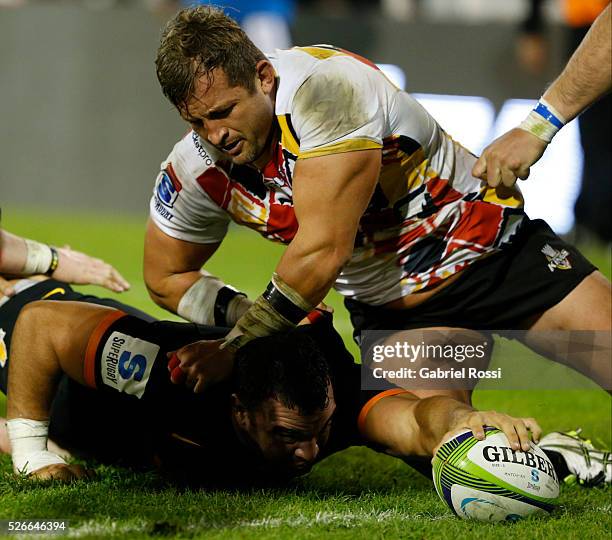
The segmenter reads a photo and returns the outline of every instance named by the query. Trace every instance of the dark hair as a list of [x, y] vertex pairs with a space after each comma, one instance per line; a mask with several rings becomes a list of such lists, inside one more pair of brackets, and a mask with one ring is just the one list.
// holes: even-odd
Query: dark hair
[[157, 76], [165, 96], [178, 108], [185, 107], [193, 93], [196, 80], [203, 75], [207, 75], [212, 82], [212, 71], [217, 68], [222, 68], [232, 86], [241, 86], [253, 91], [257, 63], [265, 58], [264, 54], [256, 47], [237, 23], [218, 9], [210, 6], [200, 6], [181, 10], [167, 23], [163, 32], [155, 63]]
[[257, 408], [264, 401], [271, 398], [279, 400], [287, 408], [297, 408], [300, 413], [309, 414], [323, 410], [329, 403], [328, 388], [330, 381], [330, 371], [323, 354], [312, 338], [298, 330], [255, 339], [238, 350], [235, 360], [234, 379], [236, 394], [244, 406], [250, 410]]

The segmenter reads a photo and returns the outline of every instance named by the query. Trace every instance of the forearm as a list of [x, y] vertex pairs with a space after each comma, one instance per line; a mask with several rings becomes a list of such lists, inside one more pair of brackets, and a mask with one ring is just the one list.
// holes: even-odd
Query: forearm
[[352, 243], [348, 247], [349, 241], [343, 240], [316, 241], [316, 243], [302, 242], [299, 233], [282, 256], [276, 270], [279, 276], [303, 298], [312, 305], [317, 305], [323, 300], [333, 285], [344, 265], [350, 258]]
[[612, 88], [612, 80], [610, 70], [610, 65], [612, 53], [611, 8], [609, 4], [596, 20], [578, 48], [573, 54], [564, 70], [542, 96], [568, 121], [574, 118], [595, 101]]
[[414, 411], [416, 422], [419, 428], [419, 434], [420, 444], [426, 455], [433, 455], [433, 450], [441, 441], [442, 437], [458, 423], [460, 419], [474, 410], [471, 406], [451, 398], [443, 396], [435, 396], [433, 397], [419, 400], [415, 407]]
[[21, 274], [26, 262], [27, 252], [25, 240], [4, 230], [0, 230], [0, 273], [11, 274], [16, 275]]
[[410, 392], [398, 395], [386, 397], [380, 400], [368, 413], [365, 419], [361, 420], [360, 428], [362, 434], [367, 441], [383, 447], [387, 453], [398, 457], [417, 456], [433, 456], [433, 450], [440, 440], [461, 417], [473, 410], [467, 403], [455, 399], [449, 395], [436, 395], [431, 397], [419, 398]]
[[177, 313], [178, 306], [182, 297], [185, 293], [201, 276], [200, 270], [190, 270], [183, 272], [158, 274], [148, 271], [147, 265], [145, 265], [144, 275], [147, 289], [152, 300], [159, 306], [173, 313]]

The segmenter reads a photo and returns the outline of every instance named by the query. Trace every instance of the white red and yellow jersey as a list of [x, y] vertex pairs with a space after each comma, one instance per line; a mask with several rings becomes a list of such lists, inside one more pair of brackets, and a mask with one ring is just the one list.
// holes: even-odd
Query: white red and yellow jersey
[[293, 208], [292, 179], [295, 160], [369, 149], [381, 148], [382, 166], [376, 190], [359, 224], [353, 255], [334, 284], [338, 293], [376, 306], [435, 285], [511, 241], [524, 217], [522, 197], [517, 189], [500, 193], [470, 175], [476, 157], [451, 138], [412, 96], [396, 88], [373, 63], [348, 52], [325, 45], [279, 50], [269, 57], [279, 76], [275, 107], [281, 135], [273, 160], [260, 172], [251, 167], [232, 165], [194, 132], [188, 133], [175, 147], [163, 165], [151, 201], [151, 217], [160, 229], [172, 237], [198, 243], [221, 242], [231, 220], [256, 230], [266, 238], [285, 243], [290, 243], [298, 228]]

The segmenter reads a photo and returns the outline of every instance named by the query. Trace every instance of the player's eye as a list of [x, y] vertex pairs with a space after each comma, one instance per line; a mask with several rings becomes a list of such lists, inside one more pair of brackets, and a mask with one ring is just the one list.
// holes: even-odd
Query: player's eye
[[209, 114], [209, 118], [214, 120], [217, 119], [222, 119], [227, 117], [232, 111], [234, 107], [234, 105], [233, 105], [221, 110], [212, 112]]

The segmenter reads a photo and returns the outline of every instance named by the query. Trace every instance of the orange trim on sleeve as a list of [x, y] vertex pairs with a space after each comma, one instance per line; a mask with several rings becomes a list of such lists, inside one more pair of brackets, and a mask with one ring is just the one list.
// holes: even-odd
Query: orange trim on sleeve
[[404, 393], [408, 393], [409, 391], [404, 389], [398, 388], [394, 388], [382, 392], [374, 396], [368, 400], [362, 408], [359, 415], [358, 420], [358, 427], [359, 431], [363, 436], [364, 432], [366, 418], [368, 414], [375, 404], [376, 404], [383, 398]]
[[96, 353], [103, 335], [112, 324], [119, 319], [127, 315], [126, 313], [118, 310], [114, 310], [101, 320], [90, 336], [87, 345], [83, 369], [83, 373], [86, 384], [92, 388], [96, 388], [95, 365]]

